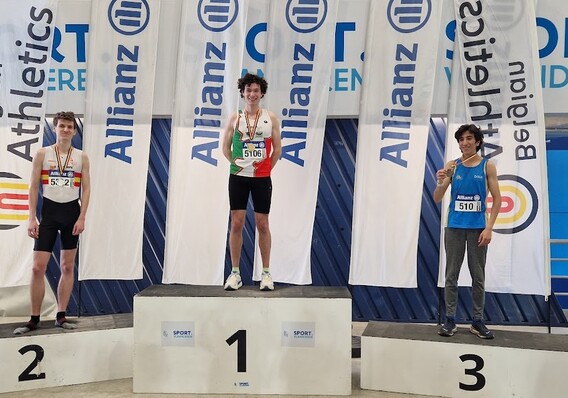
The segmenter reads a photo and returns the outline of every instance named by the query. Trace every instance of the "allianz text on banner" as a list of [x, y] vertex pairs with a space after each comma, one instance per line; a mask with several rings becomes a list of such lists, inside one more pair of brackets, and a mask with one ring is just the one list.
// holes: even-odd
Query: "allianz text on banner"
[[229, 215], [228, 188], [229, 165], [222, 153], [221, 142], [221, 132], [229, 115], [237, 109], [239, 95], [237, 81], [241, 74], [246, 21], [247, 0], [231, 0], [211, 5], [212, 1], [184, 1], [180, 31], [174, 114], [172, 121], [172, 142], [171, 146], [166, 228], [166, 243], [163, 282], [203, 285], [217, 285], [222, 283], [223, 278], [228, 219]]
[[[480, 153], [496, 164], [503, 204], [493, 230], [492, 241], [488, 249], [486, 272], [486, 291], [550, 295], [548, 207], [544, 123], [544, 115], [539, 74], [536, 30], [533, 0], [506, 3], [496, 0], [481, 2], [455, 0], [455, 10], [458, 30], [456, 36], [456, 55], [452, 76], [450, 109], [446, 147], [446, 160], [458, 158], [461, 154], [452, 133], [462, 124], [471, 122], [479, 125], [484, 132], [484, 146]], [[444, 285], [445, 256], [442, 249], [439, 284]], [[459, 284], [471, 284], [466, 272], [462, 272]], [[448, 199], [442, 205], [447, 208]]]
[[370, 11], [366, 42], [364, 76], [356, 160], [350, 277], [349, 284], [401, 287], [417, 287], [417, 247], [426, 153], [436, 60], [436, 52], [431, 43], [436, 43], [440, 26], [441, 8], [436, 1], [418, 1], [392, 0], [388, 2], [373, 2]]
[[85, 231], [81, 240], [79, 279], [141, 279], [143, 274], [142, 251], [143, 226], [152, 114], [152, 104], [160, 2], [140, 0], [125, 2], [109, 0], [92, 2], [88, 76], [87, 106], [84, 130], [84, 149], [89, 154], [91, 166], [91, 183], [92, 189]]
[[[52, 114], [61, 109], [73, 110], [78, 114], [85, 114], [86, 66], [88, 62], [86, 48], [89, 36], [89, 23], [90, 7], [85, 7], [86, 0], [61, 0], [67, 12], [58, 14], [56, 21], [56, 34], [49, 77], [47, 113]], [[359, 113], [359, 100], [362, 83], [363, 53], [370, 0], [336, 0], [338, 4], [338, 15], [335, 34], [329, 37], [329, 44], [335, 47], [328, 105], [328, 117], [357, 117]], [[568, 102], [568, 53], [565, 49], [565, 43], [568, 38], [568, 28], [564, 22], [568, 15], [568, 2], [559, 0], [538, 2], [536, 19], [539, 44], [541, 79], [546, 113], [565, 113], [564, 104]], [[178, 20], [183, 1], [169, 1], [162, 2], [160, 15], [158, 59], [156, 69], [156, 88], [154, 100], [154, 115], [171, 115], [173, 111], [172, 99], [174, 94], [175, 68], [177, 53], [172, 46], [179, 38]], [[453, 12], [447, 18], [444, 10], [440, 41], [441, 45], [436, 70], [435, 96], [432, 106], [432, 115], [447, 115], [448, 101], [453, 44], [455, 39], [455, 23]], [[245, 61], [244, 66], [252, 72], [258, 70], [257, 63], [263, 63], [267, 23], [267, 17], [258, 12], [247, 17], [259, 20], [249, 25], [246, 32], [245, 56], [255, 61], [253, 66]], [[250, 6], [257, 7], [270, 0], [254, 0]], [[450, 6], [443, 5], [443, 9], [453, 9], [449, 0]], [[435, 0], [437, 4], [448, 0]]]
[[28, 283], [31, 275], [33, 239], [27, 236], [27, 229], [29, 213], [28, 196], [32, 158], [42, 145], [50, 54], [53, 37], [56, 1], [37, 0], [3, 1], [0, 16], [0, 203], [0, 287], [24, 285]]
[[[270, 2], [270, 13], [266, 62], [266, 77], [270, 86], [263, 106], [273, 111], [281, 121], [282, 155], [272, 174], [273, 190], [270, 220], [272, 239], [270, 270], [275, 281], [298, 284], [311, 284], [310, 253], [324, 134], [333, 50], [328, 41], [334, 32], [337, 12], [337, 1], [278, 0]], [[254, 278], [259, 280], [262, 266], [257, 243]]]

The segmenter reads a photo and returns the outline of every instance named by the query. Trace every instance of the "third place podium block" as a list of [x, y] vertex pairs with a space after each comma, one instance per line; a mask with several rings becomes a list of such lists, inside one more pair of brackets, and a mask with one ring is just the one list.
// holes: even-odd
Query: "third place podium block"
[[260, 292], [257, 287], [247, 286], [235, 291], [226, 291], [220, 286], [155, 285], [148, 288], [134, 298], [134, 347], [133, 388], [135, 393], [266, 394], [325, 395], [350, 395], [351, 388], [351, 296], [345, 287], [318, 287], [306, 286], [282, 287], [270, 292]]

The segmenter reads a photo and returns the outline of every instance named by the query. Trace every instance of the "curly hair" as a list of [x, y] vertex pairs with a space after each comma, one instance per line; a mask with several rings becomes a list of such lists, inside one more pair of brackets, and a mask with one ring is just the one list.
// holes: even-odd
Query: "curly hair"
[[53, 123], [54, 127], [56, 127], [60, 119], [70, 121], [72, 121], [76, 129], [77, 125], [75, 120], [75, 116], [74, 112], [70, 111], [64, 111], [56, 113], [53, 119]]
[[480, 128], [473, 124], [462, 124], [456, 131], [454, 135], [455, 139], [459, 142], [460, 137], [466, 132], [468, 131], [474, 135], [475, 140], [477, 144], [476, 148], [476, 152], [480, 150], [483, 144], [483, 134]]
[[238, 80], [237, 84], [242, 98], [245, 87], [255, 83], [260, 86], [261, 94], [265, 95], [267, 91], [268, 85], [267, 81], [262, 77], [251, 73], [247, 73], [247, 74]]

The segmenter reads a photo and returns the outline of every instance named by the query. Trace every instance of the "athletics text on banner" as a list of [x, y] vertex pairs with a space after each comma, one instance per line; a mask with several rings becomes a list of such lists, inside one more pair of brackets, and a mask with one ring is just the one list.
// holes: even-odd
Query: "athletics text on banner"
[[28, 201], [29, 183], [32, 166], [32, 159], [38, 149], [42, 146], [50, 56], [54, 33], [55, 11], [58, 1], [40, 0], [8, 0], [2, 2], [2, 11], [0, 17], [0, 110], [0, 287], [5, 287], [25, 285], [29, 283], [32, 266], [33, 240], [27, 234], [29, 212]]
[[[484, 145], [480, 154], [496, 164], [502, 200], [499, 216], [495, 224], [487, 256], [485, 289], [492, 292], [550, 295], [550, 265], [544, 112], [540, 81], [540, 72], [535, 17], [534, 0], [525, 0], [506, 3], [496, 0], [480, 2], [455, 0], [456, 28], [456, 44], [450, 92], [451, 97], [446, 146], [446, 161], [460, 157], [459, 148], [453, 134], [460, 124], [473, 123], [481, 127], [484, 134]], [[439, 285], [444, 286], [445, 256], [441, 247]], [[468, 273], [462, 271], [459, 284], [471, 284]], [[442, 209], [447, 208], [448, 200], [446, 196]], [[488, 198], [488, 212], [492, 204]]]

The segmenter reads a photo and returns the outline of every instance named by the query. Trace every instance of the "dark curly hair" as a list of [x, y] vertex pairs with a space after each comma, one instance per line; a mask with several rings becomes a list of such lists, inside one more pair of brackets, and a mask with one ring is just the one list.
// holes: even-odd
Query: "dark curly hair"
[[480, 150], [483, 144], [483, 134], [480, 128], [473, 124], [462, 124], [456, 131], [454, 135], [455, 139], [459, 142], [460, 137], [466, 132], [468, 131], [474, 135], [475, 140], [477, 144], [476, 148], [476, 152]]
[[55, 128], [58, 124], [58, 122], [61, 118], [63, 120], [72, 121], [74, 124], [75, 129], [77, 126], [75, 119], [75, 115], [74, 112], [70, 111], [64, 111], [56, 113], [53, 119], [53, 124]]
[[237, 84], [242, 98], [245, 87], [250, 85], [254, 83], [258, 84], [260, 87], [261, 93], [263, 96], [267, 93], [268, 83], [264, 78], [254, 74], [248, 73], [238, 80]]

